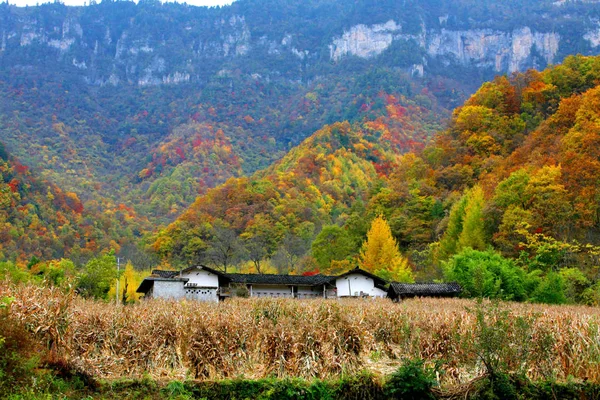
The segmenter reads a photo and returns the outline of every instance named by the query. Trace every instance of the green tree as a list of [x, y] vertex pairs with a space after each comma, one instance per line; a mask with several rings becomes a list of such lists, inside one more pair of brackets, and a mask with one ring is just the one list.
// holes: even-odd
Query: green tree
[[446, 280], [458, 282], [463, 289], [463, 295], [467, 297], [481, 297], [520, 301], [525, 300], [527, 296], [525, 286], [527, 278], [525, 272], [511, 260], [503, 257], [498, 253], [492, 250], [480, 251], [467, 248], [451, 258], [444, 266], [444, 275]]
[[100, 299], [106, 299], [113, 280], [117, 279], [116, 258], [113, 251], [92, 259], [86, 264], [78, 278], [77, 289], [80, 294], [85, 297]]
[[466, 196], [467, 198], [461, 232], [458, 239], [458, 245], [459, 249], [470, 247], [477, 250], [484, 250], [487, 245], [485, 237], [483, 209], [485, 200], [484, 199], [483, 191], [479, 185], [477, 185], [467, 192]]
[[514, 172], [507, 178], [500, 182], [496, 188], [493, 200], [498, 206], [505, 209], [511, 206], [518, 206], [525, 209], [530, 199], [530, 193], [527, 193], [527, 187], [529, 183], [530, 177], [529, 173], [525, 169], [521, 169], [515, 172]]
[[583, 303], [583, 293], [590, 285], [590, 280], [577, 268], [562, 268], [559, 272], [564, 284], [564, 293], [568, 303]]
[[207, 253], [208, 259], [224, 272], [227, 273], [227, 268], [238, 261], [243, 257], [244, 249], [235, 231], [221, 223], [216, 223], [213, 228], [212, 232], [212, 236]]
[[540, 303], [553, 304], [563, 304], [567, 302], [567, 299], [564, 292], [565, 287], [563, 279], [560, 274], [554, 272], [550, 272], [544, 278], [532, 294], [531, 301]]
[[484, 226], [484, 219], [483, 210], [485, 202], [483, 192], [479, 185], [465, 191], [461, 199], [452, 206], [448, 220], [448, 226], [440, 242], [440, 251], [439, 249], [440, 260], [444, 260], [468, 247], [483, 251], [487, 245], [487, 241]]
[[337, 260], [335, 261], [343, 260], [355, 253], [356, 249], [353, 238], [350, 237], [345, 230], [336, 225], [329, 225], [324, 227], [314, 240], [311, 246], [312, 253], [317, 262], [322, 269], [327, 269], [331, 266], [331, 261]]
[[459, 251], [458, 242], [462, 229], [464, 216], [467, 203], [466, 196], [462, 196], [457, 202], [452, 205], [448, 219], [448, 224], [440, 242], [439, 251], [439, 259], [444, 261]]

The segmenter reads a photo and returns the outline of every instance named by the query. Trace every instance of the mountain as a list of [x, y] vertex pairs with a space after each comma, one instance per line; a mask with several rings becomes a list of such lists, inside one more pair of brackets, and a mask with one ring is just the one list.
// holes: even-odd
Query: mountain
[[353, 124], [386, 116], [384, 96], [404, 97], [438, 116], [427, 128], [430, 135], [449, 115], [448, 110], [460, 104], [483, 80], [497, 73], [511, 72], [561, 61], [564, 56], [575, 52], [590, 54], [598, 52], [599, 22], [590, 16], [598, 12], [598, 2], [506, 1], [356, 1], [240, 0], [227, 7], [207, 8], [155, 1], [90, 3], [87, 7], [67, 7], [58, 3], [23, 8], [0, 4], [0, 136], [11, 153], [35, 170], [37, 175], [79, 195], [83, 204], [105, 204], [109, 209], [123, 203], [155, 225], [171, 222], [200, 194], [232, 177], [247, 176], [270, 165], [324, 125], [346, 120]]
[[429, 74], [451, 66], [455, 71], [444, 71], [442, 75], [455, 74], [457, 68], [465, 68], [482, 75], [520, 71], [557, 62], [569, 54], [597, 52], [600, 34], [598, 20], [590, 17], [600, 10], [597, 1], [512, 0], [508, 1], [441, 0], [431, 1], [407, 0], [402, 2], [361, 0], [350, 3], [340, 0], [240, 0], [227, 7], [209, 8], [154, 1], [90, 3], [88, 7], [67, 7], [58, 3], [22, 9], [4, 3], [1, 10], [2, 52], [1, 61], [5, 71], [22, 71], [31, 68], [75, 74], [91, 85], [117, 85], [130, 84], [144, 86], [184, 83], [206, 84], [215, 74], [259, 74], [261, 79], [285, 79], [306, 82], [335, 70], [337, 62], [354, 57], [409, 70], [416, 75]]
[[347, 123], [330, 125], [317, 132], [276, 164], [247, 178], [234, 179], [198, 198], [191, 208], [157, 236], [154, 247], [163, 256], [175, 262], [199, 261], [213, 239], [215, 226], [226, 226], [244, 241], [258, 234], [267, 235], [273, 242], [264, 257], [274, 256], [291, 234], [307, 241], [302, 254], [309, 254], [310, 244], [325, 225], [337, 225], [355, 244], [355, 255], [371, 220], [379, 214], [386, 217], [399, 244], [421, 270], [417, 271], [425, 280], [439, 277], [441, 262], [465, 246], [485, 250], [490, 246], [534, 269], [564, 266], [580, 268], [591, 277], [595, 275], [594, 262], [600, 244], [598, 139], [600, 114], [600, 57], [567, 57], [564, 63], [539, 72], [532, 70], [487, 82], [460, 107], [454, 110], [448, 128], [435, 135], [427, 146], [418, 146], [412, 151], [399, 151], [392, 145], [402, 132], [393, 126], [398, 115], [405, 115], [402, 126], [415, 125], [417, 112], [403, 113], [401, 103], [388, 100], [387, 114], [377, 120], [351, 125]]
[[[433, 207], [426, 218], [400, 215], [389, 222], [404, 248], [430, 243], [443, 228], [441, 221], [457, 196], [445, 198], [478, 180], [478, 164], [460, 167], [429, 165], [441, 178], [416, 192], [393, 184], [399, 165], [415, 155], [401, 155], [426, 145], [452, 114], [449, 110], [461, 104], [482, 82], [498, 73], [511, 73], [558, 62], [572, 53], [597, 54], [600, 45], [599, 2], [581, 1], [473, 1], [469, 0], [403, 1], [240, 0], [227, 7], [207, 8], [153, 1], [92, 3], [85, 7], [67, 7], [59, 3], [23, 8], [0, 4], [0, 138], [13, 159], [29, 167], [32, 179], [76, 195], [85, 213], [99, 216], [95, 243], [124, 245], [158, 231], [181, 215], [196, 200], [218, 195], [212, 189], [224, 183], [261, 181], [284, 188], [276, 190], [286, 216], [276, 216], [278, 230], [271, 245], [277, 247], [290, 236], [309, 242], [324, 223], [340, 225], [382, 212], [392, 216], [391, 204], [400, 199], [423, 213]], [[289, 169], [313, 182], [292, 179], [301, 194], [296, 205], [288, 199], [293, 191], [286, 179], [261, 174], [278, 167], [284, 174]], [[293, 149], [319, 130], [331, 147], [318, 151], [303, 143], [301, 154]], [[344, 171], [337, 177], [302, 172], [302, 163]], [[18, 245], [9, 252], [32, 252], [46, 256], [42, 242], [32, 246]], [[376, 179], [376, 184], [351, 184], [358, 192], [357, 196], [340, 190], [349, 182]], [[227, 228], [244, 238], [252, 236], [244, 224]], [[367, 227], [357, 223], [352, 236], [358, 243]], [[183, 261], [191, 251], [157, 249], [163, 254], [176, 253]], [[198, 247], [201, 251], [212, 236], [202, 230]], [[527, 135], [545, 115], [535, 115], [535, 121], [526, 121]], [[234, 217], [208, 215], [229, 226]], [[516, 115], [508, 123], [516, 133], [521, 127]], [[460, 181], [470, 168], [475, 168], [468, 185]], [[116, 222], [101, 218], [122, 213], [129, 214]], [[352, 137], [358, 148], [347, 149], [345, 137]], [[340, 160], [338, 164], [317, 159], [318, 154]], [[321, 179], [331, 182], [328, 189], [317, 186]], [[312, 185], [318, 188], [319, 195], [307, 195]], [[403, 195], [390, 201], [390, 192]], [[349, 180], [336, 181], [348, 172]], [[349, 165], [341, 153], [352, 159]]]
[[[382, 180], [394, 169], [400, 153], [422, 148], [435, 117], [432, 113], [407, 99], [386, 95], [382, 99], [386, 113], [375, 120], [352, 124], [345, 122], [328, 125], [316, 132], [271, 166], [248, 177], [235, 178], [199, 197], [189, 209], [157, 236], [154, 248], [160, 254], [170, 259], [186, 263], [202, 261], [212, 236], [212, 227], [225, 226], [243, 238], [268, 237], [266, 252], [270, 254], [290, 236], [309, 241], [327, 224], [343, 224], [351, 215], [359, 223], [361, 205], [381, 190]], [[360, 223], [359, 241], [367, 227]]]

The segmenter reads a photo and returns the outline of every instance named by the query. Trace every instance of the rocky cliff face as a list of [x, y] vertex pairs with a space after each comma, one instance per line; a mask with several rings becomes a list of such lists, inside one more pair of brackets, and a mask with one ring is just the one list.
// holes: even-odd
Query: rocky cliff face
[[[366, 12], [343, 16], [337, 20], [329, 14], [320, 16], [332, 20], [328, 30], [319, 29], [318, 20], [311, 25], [312, 16], [318, 15], [319, 10], [299, 7], [300, 14], [272, 19], [267, 12], [273, 0], [239, 0], [240, 7], [209, 9], [177, 5], [118, 2], [73, 8], [57, 4], [21, 9], [4, 4], [0, 6], [0, 62], [4, 69], [58, 68], [81, 77], [86, 82], [93, 85], [155, 85], [205, 82], [211, 77], [227, 75], [232, 71], [266, 79], [281, 77], [299, 82], [309, 70], [317, 76], [331, 60], [339, 61], [350, 55], [378, 62], [378, 57], [385, 53], [394, 53], [392, 59], [414, 75], [428, 74], [428, 65], [458, 66], [502, 73], [508, 73], [558, 62], [566, 55], [574, 53], [597, 54], [600, 50], [600, 22], [591, 20], [578, 10], [565, 12], [572, 27], [565, 29], [565, 24], [544, 23], [555, 16], [527, 16], [529, 23], [503, 28], [504, 17], [475, 24], [462, 17], [432, 9], [428, 12], [440, 15], [434, 18], [391, 9], [389, 14], [399, 16], [376, 23], [346, 23], [350, 21], [382, 19], [368, 14], [378, 6], [363, 0]], [[568, 10], [569, 3], [550, 3], [543, 7]], [[339, 2], [339, 10], [352, 9], [345, 2]], [[410, 51], [395, 44], [411, 43]], [[594, 3], [582, 3], [589, 7], [599, 7]], [[411, 61], [403, 64], [404, 57]], [[578, 26], [580, 20], [586, 24]]]
[[364, 58], [370, 58], [378, 55], [388, 48], [401, 30], [401, 28], [395, 21], [391, 20], [384, 24], [379, 24], [368, 26], [362, 24], [354, 26], [348, 31], [344, 32], [342, 36], [334, 39], [332, 44], [329, 46], [330, 52], [330, 57], [336, 61], [345, 55], [351, 54]]
[[225, 60], [246, 55], [251, 47], [251, 34], [243, 16], [233, 15], [227, 18], [215, 18], [209, 21], [211, 26], [206, 27], [207, 20], [185, 21], [182, 25], [174, 21], [163, 31], [160, 26], [148, 26], [137, 18], [126, 18], [116, 21], [101, 15], [89, 16], [79, 8], [59, 9], [60, 13], [48, 20], [35, 13], [23, 14], [22, 10], [4, 7], [0, 22], [1, 41], [0, 58], [8, 68], [33, 68], [44, 58], [54, 59], [60, 65], [75, 68], [87, 83], [98, 85], [108, 85], [131, 84], [140, 86], [184, 83], [197, 78], [205, 67], [206, 60]]
[[[330, 57], [336, 61], [347, 55], [352, 55], [364, 58], [371, 58], [380, 54], [390, 46], [394, 40], [414, 40], [430, 58], [443, 58], [448, 65], [453, 61], [465, 66], [472, 66], [490, 68], [499, 73], [520, 71], [532, 67], [538, 67], [536, 60], [548, 64], [555, 63], [561, 40], [559, 33], [553, 32], [544, 33], [532, 31], [528, 26], [508, 32], [485, 29], [465, 30], [432, 29], [424, 31], [418, 35], [402, 34], [401, 26], [393, 20], [386, 23], [372, 26], [358, 25], [345, 32], [342, 36], [335, 38], [330, 46]], [[600, 36], [599, 32], [590, 32], [585, 36], [596, 48]]]

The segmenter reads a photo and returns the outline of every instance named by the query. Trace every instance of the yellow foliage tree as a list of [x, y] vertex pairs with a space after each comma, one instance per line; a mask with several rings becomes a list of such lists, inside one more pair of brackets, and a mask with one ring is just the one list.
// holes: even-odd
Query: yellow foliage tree
[[374, 219], [367, 234], [367, 240], [363, 243], [360, 255], [360, 266], [365, 270], [375, 274], [385, 279], [401, 282], [414, 282], [414, 278], [413, 273], [408, 264], [408, 260], [400, 253], [396, 240], [393, 238], [390, 227], [382, 215]]
[[[131, 262], [128, 262], [125, 267], [124, 271], [119, 278], [119, 301], [123, 304], [128, 304], [137, 302], [140, 298], [141, 294], [135, 292], [143, 279], [142, 277], [148, 275], [149, 271], [141, 272], [135, 271]], [[109, 300], [114, 300], [116, 293], [116, 281], [112, 282], [108, 295]]]

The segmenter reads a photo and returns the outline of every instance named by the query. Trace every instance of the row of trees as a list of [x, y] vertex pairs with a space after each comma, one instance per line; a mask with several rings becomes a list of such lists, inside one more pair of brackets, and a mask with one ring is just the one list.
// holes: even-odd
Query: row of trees
[[236, 269], [257, 273], [301, 274], [306, 273], [340, 273], [357, 266], [389, 280], [408, 282], [414, 281], [414, 277], [407, 258], [402, 255], [387, 222], [381, 215], [374, 219], [363, 243], [357, 247], [354, 240], [341, 228], [335, 225], [326, 226], [313, 238], [286, 234], [277, 247], [273, 247], [272, 239], [266, 234], [240, 238], [233, 229], [225, 227], [220, 223], [213, 227], [211, 233], [212, 237], [206, 244], [206, 249], [198, 262], [207, 263], [226, 273]]
[[[24, 268], [12, 262], [0, 262], [0, 280], [8, 279], [14, 282], [31, 282], [47, 284], [62, 287], [66, 290], [74, 289], [80, 295], [87, 298], [101, 299], [109, 301], [117, 301], [123, 304], [133, 303], [140, 299], [140, 295], [136, 291], [144, 277], [150, 274], [150, 270], [142, 270], [134, 268], [133, 264], [129, 261], [118, 270], [117, 265], [117, 259], [113, 250], [102, 253], [82, 265], [78, 265], [71, 260], [66, 258], [47, 261], [41, 261], [34, 256]], [[117, 281], [119, 282], [117, 294]]]

